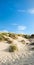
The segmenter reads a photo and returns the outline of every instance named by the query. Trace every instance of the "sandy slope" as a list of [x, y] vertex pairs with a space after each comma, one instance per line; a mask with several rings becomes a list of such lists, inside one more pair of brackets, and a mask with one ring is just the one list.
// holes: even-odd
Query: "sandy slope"
[[[32, 57], [33, 52], [32, 54], [32, 51], [29, 51], [28, 46], [25, 44], [21, 44], [23, 43], [19, 42], [20, 40], [25, 39], [26, 42], [30, 42], [24, 38], [20, 37], [19, 36], [17, 40], [13, 40], [13, 43], [16, 44], [19, 50], [18, 52], [9, 53], [8, 50], [9, 44], [8, 44], [4, 42], [0, 42], [0, 65], [34, 65], [34, 54]], [[5, 52], [5, 50], [6, 50], [6, 51]]]

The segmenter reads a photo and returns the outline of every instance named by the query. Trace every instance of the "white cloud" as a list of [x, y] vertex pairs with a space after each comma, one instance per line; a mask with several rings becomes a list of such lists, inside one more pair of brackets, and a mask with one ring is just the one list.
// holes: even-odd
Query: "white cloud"
[[34, 14], [34, 8], [30, 8], [32, 9], [22, 10], [18, 10], [18, 12], [25, 13], [23, 12], [27, 13]]
[[32, 9], [28, 9], [27, 12], [31, 14], [34, 14], [34, 8]]
[[18, 26], [18, 30], [21, 31], [26, 29], [26, 26]]

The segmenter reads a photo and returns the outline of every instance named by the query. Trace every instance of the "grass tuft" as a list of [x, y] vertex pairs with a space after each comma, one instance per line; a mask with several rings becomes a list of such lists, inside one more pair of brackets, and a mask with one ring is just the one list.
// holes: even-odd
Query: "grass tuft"
[[18, 50], [16, 45], [10, 45], [9, 50], [9, 52], [13, 52], [17, 50]]

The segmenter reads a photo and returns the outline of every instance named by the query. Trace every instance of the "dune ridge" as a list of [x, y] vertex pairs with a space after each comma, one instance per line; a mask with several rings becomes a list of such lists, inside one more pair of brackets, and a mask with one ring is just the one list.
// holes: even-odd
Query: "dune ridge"
[[[22, 35], [17, 35], [13, 37], [11, 36], [11, 33], [9, 37], [7, 34], [5, 35], [5, 34], [3, 34], [3, 38], [5, 39], [1, 41], [0, 41], [0, 65], [34, 65], [34, 51], [32, 51], [30, 50], [32, 46], [32, 45], [30, 45], [31, 44], [31, 42], [34, 43], [34, 38], [32, 39], [32, 38], [28, 38], [28, 39], [24, 37]], [[9, 52], [9, 47], [10, 47], [10, 45], [16, 45], [18, 49], [18, 51], [16, 50], [14, 52]], [[13, 35], [13, 34], [12, 35]], [[14, 37], [15, 37], [15, 38]], [[33, 41], [33, 42], [32, 41]]]

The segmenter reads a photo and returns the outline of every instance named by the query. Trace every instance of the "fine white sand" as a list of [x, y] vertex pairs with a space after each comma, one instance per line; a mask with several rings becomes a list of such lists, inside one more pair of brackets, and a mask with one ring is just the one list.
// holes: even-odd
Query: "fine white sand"
[[[13, 40], [13, 44], [16, 44], [18, 48], [19, 51], [15, 52], [11, 52], [10, 54], [8, 51], [8, 49], [10, 45], [8, 43], [4, 42], [0, 42], [0, 65], [34, 65], [34, 51], [30, 51], [29, 48], [31, 46], [25, 45], [27, 44], [22, 44], [22, 43], [18, 41], [22, 40], [26, 40], [25, 41], [30, 43], [27, 39], [20, 37], [17, 38], [19, 39]], [[6, 50], [6, 51], [5, 52], [5, 50]]]

